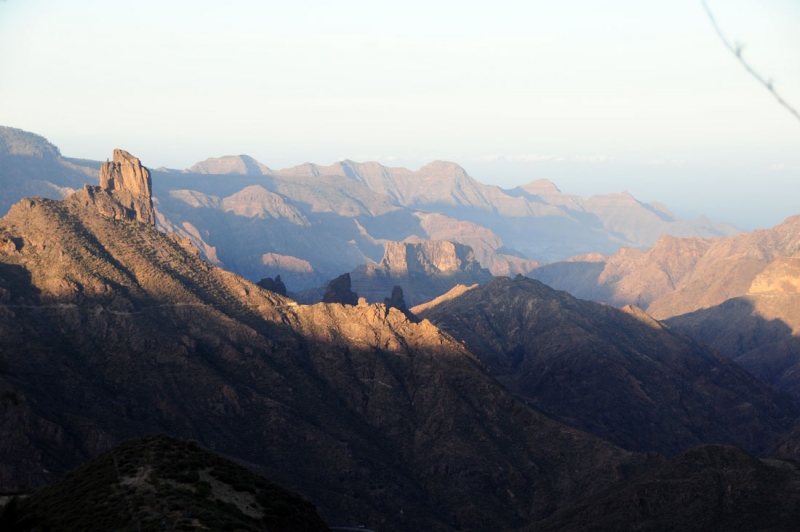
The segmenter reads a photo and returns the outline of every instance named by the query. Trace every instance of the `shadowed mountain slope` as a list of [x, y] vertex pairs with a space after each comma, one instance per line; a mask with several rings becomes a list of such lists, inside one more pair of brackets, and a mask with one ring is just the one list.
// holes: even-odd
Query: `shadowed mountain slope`
[[343, 306], [338, 304], [302, 306], [205, 262], [185, 240], [158, 232], [152, 225], [117, 218], [125, 212], [112, 194], [98, 187], [87, 187], [61, 201], [29, 198], [14, 206], [0, 222], [0, 460], [0, 490], [43, 485], [122, 439], [158, 432], [199, 440], [203, 446], [233, 458], [314, 502], [327, 521], [369, 523], [382, 530], [483, 530], [520, 527], [641, 468], [648, 459], [556, 422], [518, 401], [490, 376], [481, 362], [457, 342], [427, 322], [411, 324], [401, 312], [383, 305]]
[[531, 276], [577, 296], [618, 305], [633, 303], [640, 304], [656, 317], [664, 318], [671, 327], [713, 346], [762, 379], [795, 396], [800, 395], [800, 251], [800, 216], [793, 216], [773, 228], [730, 237], [710, 240], [664, 237], [647, 252], [624, 248], [611, 257], [593, 256], [577, 257], [569, 261], [544, 265], [531, 272]]
[[[750, 292], [743, 296], [730, 299], [719, 305], [667, 319], [670, 326], [714, 346], [757, 376], [796, 397], [800, 397], [800, 318], [800, 294], [795, 291], [786, 291], [781, 287], [776, 291]], [[799, 276], [791, 278], [800, 280]]]
[[800, 520], [800, 473], [797, 463], [778, 460], [758, 460], [739, 448], [719, 446], [702, 446], [688, 451], [638, 478], [586, 499], [558, 513], [524, 532], [653, 531], [679, 530], [684, 531], [773, 532], [795, 531]]
[[67, 474], [52, 484], [0, 507], [0, 527], [7, 532], [27, 530], [90, 531], [225, 530], [290, 532], [294, 531], [323, 532], [329, 530], [312, 504], [238, 465], [200, 448], [195, 441], [186, 442], [162, 435], [152, 435], [124, 442]]
[[723, 443], [739, 445], [759, 454], [765, 452], [776, 438], [788, 429], [800, 412], [797, 404], [703, 344], [671, 330], [635, 307], [620, 309], [574, 298], [565, 292], [554, 290], [537, 281], [519, 276], [515, 279], [498, 278], [419, 313], [466, 344], [507, 388], [560, 421], [591, 432], [632, 450], [656, 450], [673, 455], [699, 443]]

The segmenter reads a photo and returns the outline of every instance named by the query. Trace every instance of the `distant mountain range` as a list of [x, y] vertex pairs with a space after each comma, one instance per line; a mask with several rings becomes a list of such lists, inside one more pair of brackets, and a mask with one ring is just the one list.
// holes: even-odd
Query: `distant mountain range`
[[[281, 176], [244, 157], [205, 161], [195, 172], [230, 166], [243, 174], [216, 175], [146, 170], [135, 157], [119, 149], [107, 163], [68, 162], [42, 139], [13, 129], [4, 147], [9, 171], [39, 164], [43, 186], [79, 176], [73, 166], [97, 172], [99, 186], [75, 185], [64, 199], [26, 198], [13, 205], [0, 223], [0, 491], [22, 491], [57, 481], [18, 505], [0, 508], [0, 518], [28, 519], [30, 510], [55, 508], [84, 494], [92, 511], [123, 510], [118, 496], [141, 495], [129, 509], [176, 524], [199, 498], [208, 497], [209, 527], [261, 527], [267, 484], [197, 452], [200, 446], [237, 462], [311, 501], [327, 523], [368, 523], [377, 530], [568, 530], [685, 528], [695, 522], [708, 529], [783, 530], [795, 523], [799, 501], [795, 460], [800, 457], [800, 403], [791, 395], [793, 345], [787, 342], [786, 366], [762, 365], [753, 370], [790, 393], [781, 392], [700, 342], [675, 331], [680, 327], [697, 335], [715, 329], [716, 322], [692, 332], [691, 322], [668, 327], [634, 306], [622, 309], [581, 300], [522, 276], [494, 278], [469, 245], [414, 235], [399, 238], [414, 220], [483, 241], [498, 260], [581, 283], [641, 301], [675, 296], [664, 308], [710, 310], [721, 297], [720, 309], [782, 298], [796, 292], [796, 219], [767, 232], [711, 239], [663, 237], [651, 251], [623, 249], [613, 257], [595, 255], [548, 266], [510, 253], [500, 232], [445, 212], [423, 212], [400, 204], [450, 205], [467, 213], [484, 212], [472, 180], [448, 162], [407, 173], [421, 183], [418, 189], [364, 170], [359, 178], [328, 175], [309, 164]], [[263, 264], [301, 266], [306, 280], [321, 278], [323, 259], [342, 266], [371, 249], [374, 263], [355, 265], [334, 284], [348, 302], [305, 305], [263, 287], [284, 287], [275, 281], [259, 285], [204, 260], [226, 261], [243, 241], [251, 258], [274, 242], [306, 246], [308, 259], [269, 248], [250, 263], [255, 274]], [[111, 453], [85, 466], [103, 478], [124, 477], [137, 486], [129, 489], [106, 483], [94, 492], [92, 477], [66, 471], [113, 448], [119, 440], [160, 432], [199, 443], [139, 439], [118, 462]], [[786, 337], [787, 307], [779, 306], [775, 316], [749, 315], [777, 327], [738, 327], [742, 347]], [[459, 288], [413, 309], [425, 321], [405, 312], [404, 290], [388, 289], [399, 280], [413, 284], [417, 275], [420, 301], [452, 284], [481, 278], [482, 286]], [[452, 202], [439, 194], [428, 172], [460, 184]], [[140, 474], [163, 453], [184, 458], [146, 477]], [[386, 301], [371, 305], [351, 292], [351, 277], [369, 297]], [[723, 442], [747, 448], [704, 446], [679, 454], [688, 446]], [[649, 285], [639, 267], [662, 275]], [[174, 507], [158, 503], [156, 484]], [[187, 529], [205, 524], [181, 521]]]
[[[160, 169], [152, 171], [158, 226], [189, 238], [207, 260], [253, 280], [280, 275], [291, 292], [321, 286], [328, 280], [367, 264], [381, 262], [387, 242], [451, 241], [470, 246], [481, 266], [498, 275], [526, 274], [542, 261], [558, 260], [586, 252], [614, 253], [621, 246], [648, 248], [662, 235], [710, 237], [738, 234], [734, 226], [701, 218], [691, 221], [676, 218], [663, 204], [639, 202], [628, 193], [583, 198], [561, 193], [553, 183], [543, 179], [509, 190], [477, 182], [455, 163], [436, 161], [414, 171], [346, 160], [329, 166], [306, 164], [283, 170], [273, 170], [245, 155], [208, 159], [182, 171]], [[22, 197], [36, 195], [59, 199], [82, 184], [88, 176], [97, 176], [100, 162], [61, 158], [58, 149], [36, 135], [9, 128], [0, 128], [0, 185], [3, 191], [0, 215]]]

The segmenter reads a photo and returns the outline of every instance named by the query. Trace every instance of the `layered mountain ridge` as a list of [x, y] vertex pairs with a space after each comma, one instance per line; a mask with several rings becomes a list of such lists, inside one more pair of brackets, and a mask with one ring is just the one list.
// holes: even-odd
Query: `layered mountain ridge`
[[0, 489], [6, 491], [45, 484], [120, 440], [154, 431], [198, 440], [206, 447], [235, 459], [313, 501], [328, 522], [372, 523], [382, 530], [480, 530], [520, 528], [585, 495], [631, 475], [658, 459], [624, 450], [594, 436], [561, 425], [519, 401], [488, 374], [484, 365], [468, 350], [428, 322], [412, 323], [399, 310], [380, 304], [303, 306], [205, 262], [187, 240], [160, 232], [151, 224], [131, 220], [115, 194], [100, 187], [85, 187], [61, 201], [35, 198], [16, 204], [0, 222], [3, 245], [0, 254], [0, 455]]
[[[728, 224], [680, 220], [661, 205], [640, 203], [627, 193], [583, 198], [561, 193], [555, 185], [543, 179], [509, 190], [480, 183], [454, 162], [435, 161], [416, 171], [344, 160], [328, 166], [309, 164], [275, 171], [245, 155], [208, 159], [182, 171], [160, 169], [152, 172], [157, 223], [164, 229], [188, 238], [208, 260], [255, 281], [280, 274], [291, 291], [317, 287], [343, 273], [381, 261], [388, 242], [416, 242], [422, 240], [446, 240], [472, 247], [477, 261], [495, 275], [526, 274], [542, 262], [588, 252], [614, 253], [620, 246], [647, 247], [662, 233], [706, 237], [733, 234], [739, 230]], [[48, 191], [38, 187], [33, 194], [24, 194], [18, 184], [7, 184], [9, 205], [27, 195], [62, 198], [68, 191], [82, 186], [61, 171], [45, 186], [72, 187]], [[0, 128], [0, 137], [11, 139], [25, 137], [35, 153], [58, 150], [41, 138], [9, 128]], [[101, 163], [59, 159], [59, 169], [70, 165], [96, 177]], [[19, 154], [14, 165], [35, 168], [29, 175], [41, 172], [44, 159]], [[9, 159], [0, 152], [0, 161]], [[21, 182], [27, 174], [18, 173]]]
[[[249, 219], [252, 237], [279, 219], [281, 229], [336, 226], [340, 216], [331, 210], [341, 201], [362, 217], [351, 221], [358, 236], [348, 249], [383, 254], [387, 269], [407, 276], [464, 271], [486, 276], [473, 251], [461, 243], [420, 241], [419, 237], [376, 239], [376, 227], [393, 236], [444, 213], [407, 212], [351, 177], [346, 188], [310, 164], [301, 169], [308, 181], [282, 178], [240, 188], [236, 175], [270, 177], [252, 159], [216, 193], [184, 187], [151, 199], [147, 173], [157, 194], [157, 176], [124, 151], [96, 169], [106, 175], [99, 186], [87, 186], [59, 201], [35, 197], [16, 204], [0, 222], [0, 436], [0, 490], [15, 490], [41, 485], [126, 438], [156, 431], [194, 440], [311, 499], [329, 523], [359, 522], [381, 530], [508, 530], [531, 526], [564, 529], [628, 523], [648, 512], [642, 526], [681, 522], [676, 508], [687, 500], [673, 489], [651, 491], [660, 481], [698, 498], [725, 487], [725, 495], [693, 506], [687, 519], [729, 524], [738, 500], [747, 502], [745, 522], [793, 522], [796, 472], [790, 462], [760, 461], [738, 449], [706, 447], [665, 462], [653, 449], [673, 455], [696, 443], [731, 442], [763, 455], [779, 447], [786, 457], [797, 447], [794, 433], [784, 434], [798, 416], [797, 404], [703, 345], [677, 333], [633, 306], [621, 310], [576, 299], [527, 278], [502, 278], [442, 296], [419, 311], [449, 330], [456, 338], [426, 320], [416, 323], [401, 311], [405, 291], [394, 288], [381, 294], [386, 304], [366, 304], [365, 300], [304, 306], [204, 261], [213, 222], [236, 224]], [[796, 289], [792, 257], [784, 257], [749, 282], [749, 297]], [[159, 208], [168, 202], [203, 211], [208, 220], [202, 230], [187, 217], [171, 220]], [[280, 265], [305, 260], [273, 251], [259, 255], [254, 242], [251, 256]], [[466, 174], [449, 168], [451, 180], [465, 183], [462, 202], [473, 201]], [[767, 516], [759, 490], [781, 503], [781, 510]], [[557, 194], [549, 183], [538, 182], [519, 193]], [[434, 198], [432, 190], [416, 196], [399, 188], [396, 197]], [[302, 191], [309, 203], [298, 202], [280, 190]], [[215, 176], [162, 172], [202, 182]], [[477, 223], [452, 218], [454, 227], [474, 229]], [[492, 249], [492, 233], [471, 235]], [[189, 238], [157, 231], [170, 225]], [[773, 241], [792, 246], [791, 231]], [[588, 430], [617, 442], [620, 446], [567, 425]], [[680, 260], [669, 267], [686, 268]]]

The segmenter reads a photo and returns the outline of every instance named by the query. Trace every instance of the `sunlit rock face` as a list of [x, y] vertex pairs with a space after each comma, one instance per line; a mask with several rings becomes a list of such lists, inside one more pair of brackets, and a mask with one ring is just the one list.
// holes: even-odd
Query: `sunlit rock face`
[[113, 161], [108, 161], [101, 166], [100, 173], [100, 188], [109, 193], [121, 204], [128, 210], [116, 218], [131, 221], [135, 220], [152, 225], [156, 224], [152, 200], [152, 184], [149, 170], [140, 164], [140, 160], [122, 149], [114, 149]]

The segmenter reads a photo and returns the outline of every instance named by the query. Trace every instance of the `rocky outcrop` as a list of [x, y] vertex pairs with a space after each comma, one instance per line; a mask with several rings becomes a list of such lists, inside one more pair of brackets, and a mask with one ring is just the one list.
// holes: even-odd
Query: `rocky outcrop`
[[280, 274], [273, 279], [268, 277], [260, 280], [257, 285], [265, 289], [273, 292], [283, 296], [287, 295], [286, 285], [282, 282]]
[[384, 304], [388, 310], [390, 308], [395, 308], [404, 314], [411, 322], [419, 322], [419, 319], [413, 314], [409, 310], [404, 300], [404, 296], [402, 287], [394, 285], [391, 296], [384, 299]]
[[322, 301], [325, 303], [339, 303], [345, 305], [357, 305], [359, 300], [357, 293], [351, 290], [351, 278], [348, 272], [331, 281], [328, 285]]
[[387, 243], [384, 257], [380, 265], [384, 270], [392, 276], [427, 277], [432, 276], [453, 275], [459, 273], [481, 272], [482, 268], [475, 258], [472, 248], [458, 243], [446, 241], [425, 241], [417, 243], [391, 242]]
[[388, 242], [381, 262], [360, 267], [351, 272], [354, 289], [370, 302], [381, 302], [385, 294], [393, 289], [394, 285], [403, 285], [406, 298], [411, 305], [421, 304], [445, 293], [458, 284], [470, 285], [489, 281], [492, 277], [491, 272], [480, 265], [475, 256], [471, 247], [450, 241], [424, 241], [415, 243], [405, 242]]
[[155, 217], [152, 200], [152, 184], [149, 170], [140, 164], [140, 160], [122, 149], [114, 149], [113, 161], [108, 161], [101, 166], [100, 173], [100, 189], [107, 192], [124, 207], [123, 215], [115, 215], [115, 219], [123, 219], [129, 221], [138, 221], [155, 226]]

